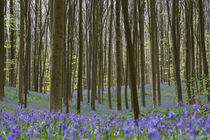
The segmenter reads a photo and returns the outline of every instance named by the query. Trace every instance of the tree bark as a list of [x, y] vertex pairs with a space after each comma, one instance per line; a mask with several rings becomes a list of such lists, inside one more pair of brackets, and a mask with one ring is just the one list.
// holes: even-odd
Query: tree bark
[[136, 72], [135, 59], [133, 55], [134, 54], [134, 50], [131, 39], [131, 32], [129, 23], [128, 8], [128, 1], [126, 0], [121, 0], [122, 4], [123, 13], [124, 17], [124, 23], [126, 39], [127, 45], [127, 49], [128, 55], [130, 76], [131, 90], [133, 97], [133, 102], [134, 106], [133, 108], [134, 114], [134, 118], [137, 122], [140, 113], [139, 110], [138, 98], [137, 93], [137, 86], [136, 88], [137, 81], [136, 77], [137, 73]]
[[205, 77], [204, 77], [206, 81], [207, 96], [207, 100], [209, 104], [210, 102], [210, 83], [209, 72], [207, 59], [206, 55], [205, 40], [205, 31], [204, 26], [205, 28], [204, 23], [204, 18], [203, 5], [203, 1], [201, 0], [199, 0], [199, 17], [200, 33], [200, 41], [201, 45], [200, 43], [201, 48], [203, 67]]
[[150, 34], [151, 50], [151, 56], [152, 72], [152, 95], [153, 107], [156, 107], [157, 103], [156, 102], [156, 83], [157, 77], [156, 79], [157, 74], [156, 67], [157, 69], [156, 53], [157, 49], [156, 34], [156, 28], [155, 30], [156, 26], [156, 1], [154, 0], [150, 0]]
[[122, 65], [121, 60], [121, 36], [120, 21], [120, 0], [116, 0], [116, 52], [117, 68], [117, 109], [118, 111], [122, 110], [121, 99], [121, 92], [122, 76], [122, 71], [121, 67], [122, 69], [121, 63]]
[[144, 17], [145, 1], [143, 0], [138, 0], [139, 16], [139, 22], [140, 38], [140, 52], [141, 56], [140, 54], [141, 58], [141, 100], [142, 106], [146, 107], [144, 106], [146, 106], [145, 91], [145, 58], [144, 43]]
[[180, 102], [182, 102], [182, 89], [181, 85], [180, 70], [180, 44], [179, 23], [179, 0], [173, 0], [172, 11], [172, 22], [171, 26], [172, 40], [172, 49], [173, 59], [174, 75], [175, 82], [176, 86], [177, 98], [177, 105]]
[[112, 27], [113, 11], [113, 0], [111, 0], [111, 13], [110, 18], [109, 33], [109, 41], [108, 56], [108, 96], [109, 108], [112, 109], [111, 93], [111, 82], [112, 78], [111, 80], [112, 74], [112, 68], [111, 70], [112, 64]]
[[0, 81], [0, 100], [3, 100], [4, 94], [4, 80], [6, 80], [2, 77], [4, 77], [4, 54], [5, 56], [4, 51], [4, 0], [1, 0], [0, 3], [0, 78], [1, 76]]
[[80, 102], [82, 94], [82, 73], [83, 75], [82, 70], [82, 64], [83, 60], [82, 62], [83, 56], [83, 26], [82, 11], [82, 0], [79, 0], [79, 63], [78, 78], [78, 88], [77, 103], [77, 113], [80, 113]]
[[15, 87], [15, 44], [14, 40], [15, 36], [15, 25], [14, 20], [13, 22], [14, 18], [14, 1], [12, 0], [10, 0], [10, 15], [11, 17], [9, 18], [13, 19], [10, 21], [10, 42], [11, 46], [10, 53], [10, 60], [11, 62], [10, 67], [9, 80], [9, 84], [11, 87]]
[[51, 79], [50, 84], [51, 82], [50, 91], [49, 110], [49, 111], [53, 111], [57, 112], [61, 110], [62, 112], [62, 65], [63, 59], [62, 55], [63, 55], [64, 36], [64, 14], [65, 10], [64, 6], [64, 0], [54, 0], [53, 7], [53, 24], [52, 47], [52, 55], [51, 74]]
[[20, 39], [19, 54], [19, 103], [22, 109], [23, 102], [24, 88], [24, 1], [22, 0], [20, 2]]

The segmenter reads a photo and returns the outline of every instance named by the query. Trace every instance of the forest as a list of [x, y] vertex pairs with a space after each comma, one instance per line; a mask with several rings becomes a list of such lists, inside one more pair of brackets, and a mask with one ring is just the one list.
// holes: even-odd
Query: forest
[[33, 139], [54, 139], [75, 140], [79, 139], [102, 140], [175, 140], [180, 139], [191, 140], [210, 140], [210, 18], [210, 0], [204, 0], [0, 0], [0, 140]]

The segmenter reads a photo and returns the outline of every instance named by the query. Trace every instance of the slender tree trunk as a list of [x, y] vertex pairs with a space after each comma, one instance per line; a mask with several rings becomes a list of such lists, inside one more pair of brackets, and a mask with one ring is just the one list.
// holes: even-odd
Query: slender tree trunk
[[98, 103], [101, 104], [101, 99], [102, 83], [103, 82], [102, 79], [103, 63], [103, 4], [102, 0], [99, 2], [99, 9], [100, 7], [99, 13], [99, 17], [100, 21], [99, 26], [100, 32], [99, 30], [100, 35], [98, 36], [100, 36], [99, 45], [99, 70], [98, 77], [99, 75], [98, 88]]
[[39, 8], [40, 6], [39, 11], [39, 42], [38, 55], [37, 68], [38, 76], [37, 74], [38, 78], [37, 77], [38, 81], [38, 86], [39, 92], [42, 92], [42, 85], [43, 79], [41, 79], [42, 69], [42, 51], [43, 45], [42, 36], [43, 38], [42, 33], [42, 29], [43, 31], [42, 24], [42, 7], [41, 9], [42, 5], [42, 0], [40, 0], [39, 3]]
[[79, 46], [80, 44], [79, 49], [79, 63], [78, 78], [78, 88], [77, 103], [77, 113], [80, 113], [80, 102], [82, 94], [82, 73], [83, 75], [82, 70], [82, 64], [83, 60], [82, 62], [83, 56], [83, 26], [82, 11], [82, 0], [79, 0]]
[[[13, 87], [15, 87], [15, 83], [14, 85], [15, 81], [15, 43], [14, 45], [15, 41], [14, 43], [15, 33], [15, 24], [13, 20], [12, 20], [10, 22], [10, 42], [11, 46], [10, 53], [10, 59], [11, 63], [10, 66], [9, 81], [9, 85]], [[9, 17], [13, 19], [14, 17], [14, 1], [12, 0], [10, 0], [10, 16], [12, 17]]]
[[30, 74], [29, 69], [30, 65], [29, 64], [30, 59], [29, 58], [31, 47], [31, 16], [30, 12], [31, 14], [30, 7], [30, 1], [25, 1], [25, 9], [27, 25], [26, 26], [26, 34], [27, 32], [26, 39], [26, 49], [25, 58], [24, 73], [24, 93], [25, 95], [24, 108], [27, 108], [27, 97], [29, 86], [29, 79], [28, 79]]
[[109, 108], [112, 109], [111, 93], [111, 83], [112, 71], [111, 66], [112, 68], [112, 27], [113, 11], [113, 0], [111, 0], [111, 13], [110, 18], [109, 33], [109, 42], [108, 57], [108, 94]]
[[192, 49], [191, 46], [192, 45], [191, 42], [191, 37], [190, 20], [190, 15], [191, 11], [190, 6], [190, 1], [186, 0], [185, 1], [185, 27], [186, 33], [185, 33], [186, 49], [186, 59], [185, 72], [186, 84], [187, 100], [188, 104], [192, 104], [191, 89], [191, 59], [190, 50]]
[[205, 28], [204, 19], [203, 5], [203, 1], [201, 0], [199, 0], [199, 17], [200, 33], [200, 43], [202, 56], [203, 68], [205, 77], [204, 77], [206, 81], [206, 88], [208, 92], [207, 91], [208, 95], [207, 93], [207, 100], [209, 104], [210, 102], [210, 83], [208, 64], [206, 55], [205, 40], [205, 31], [204, 26]]
[[[38, 61], [37, 58], [37, 51], [38, 37], [37, 38], [38, 30], [37, 32], [38, 28], [37, 30], [38, 24], [38, 0], [36, 0], [35, 3], [35, 27], [34, 31], [35, 29], [34, 34], [35, 39], [34, 44], [35, 45], [34, 52], [34, 68], [33, 66], [34, 72], [34, 91], [38, 91], [38, 75], [37, 66], [38, 68], [37, 61]], [[52, 4], [52, 1], [51, 2]], [[52, 10], [52, 7], [51, 8]], [[52, 19], [51, 20], [52, 22]]]
[[128, 57], [126, 54], [126, 65], [125, 78], [125, 103], [126, 109], [129, 109], [128, 100], [127, 90], [128, 82], [128, 67], [129, 69], [128, 64]]
[[168, 52], [168, 76], [167, 81], [168, 79], [168, 86], [171, 86], [170, 80], [171, 78], [170, 65], [171, 67], [171, 50], [170, 46], [171, 48], [170, 41], [170, 34], [169, 30], [170, 32], [171, 22], [170, 14], [169, 5], [169, 0], [167, 0], [167, 11], [168, 19], [167, 34], [167, 38]]
[[121, 60], [121, 36], [120, 21], [120, 0], [116, 0], [116, 26], [117, 24], [116, 29], [116, 52], [117, 68], [117, 111], [122, 110], [121, 99], [121, 92], [122, 76], [122, 71], [121, 67], [122, 69], [121, 63], [122, 65]]
[[194, 9], [193, 1], [191, 1], [190, 6], [191, 11], [190, 16], [190, 22], [191, 38], [191, 49], [190, 53], [191, 57], [191, 68], [192, 66], [191, 73], [191, 80], [192, 96], [192, 103], [195, 104], [195, 81], [196, 83], [195, 79], [196, 81], [195, 72], [195, 60], [196, 62], [195, 57], [195, 51], [194, 36], [194, 31], [193, 24], [194, 26], [193, 22], [194, 12], [193, 7]]
[[95, 100], [97, 96], [96, 97], [97, 90], [96, 92], [97, 82], [96, 84], [97, 78], [97, 45], [96, 47], [97, 43], [97, 36], [96, 38], [97, 34], [96, 29], [97, 28], [95, 24], [97, 23], [96, 18], [96, 14], [97, 0], [93, 0], [93, 17], [92, 21], [93, 19], [92, 26], [93, 26], [92, 29], [93, 40], [92, 53], [92, 62], [93, 60], [92, 69], [92, 86], [91, 101], [91, 106], [92, 110], [95, 110]]
[[[90, 97], [91, 83], [92, 83], [91, 80], [91, 72], [92, 58], [91, 60], [92, 56], [92, 35], [90, 30], [89, 32], [89, 59], [88, 57], [89, 63], [89, 67], [88, 65], [89, 69], [88, 82], [88, 103], [90, 103]], [[90, 20], [91, 22], [91, 19]]]
[[139, 22], [140, 38], [140, 52], [141, 56], [140, 54], [141, 58], [141, 100], [142, 106], [146, 107], [144, 106], [146, 106], [145, 93], [145, 58], [144, 43], [144, 13], [145, 1], [143, 0], [138, 0], [139, 16]]
[[24, 1], [22, 0], [20, 2], [20, 39], [19, 54], [19, 103], [22, 109], [23, 102], [24, 88]]
[[128, 55], [130, 76], [131, 90], [133, 96], [133, 100], [134, 108], [133, 106], [134, 115], [134, 119], [137, 120], [138, 120], [139, 114], [140, 114], [139, 109], [138, 98], [137, 93], [137, 89], [136, 85], [137, 83], [136, 78], [137, 72], [136, 74], [135, 57], [132, 55], [134, 54], [134, 50], [131, 39], [131, 32], [129, 23], [128, 8], [128, 1], [126, 0], [121, 0], [122, 4], [123, 13], [124, 17], [125, 34], [126, 35], [127, 49]]
[[171, 26], [172, 26], [171, 30], [172, 36], [172, 41], [173, 59], [174, 75], [175, 82], [176, 86], [177, 98], [177, 103], [182, 102], [182, 89], [181, 85], [180, 70], [180, 44], [179, 23], [179, 0], [173, 0], [172, 11], [172, 22]]
[[157, 68], [156, 53], [157, 49], [156, 34], [156, 9], [155, 11], [156, 7], [156, 1], [154, 0], [150, 0], [150, 34], [151, 50], [151, 55], [152, 71], [152, 95], [153, 103], [153, 107], [156, 107], [157, 103], [156, 102], [156, 82], [157, 78], [156, 80], [157, 73], [156, 68]]
[[4, 80], [6, 80], [2, 77], [4, 77], [4, 54], [5, 56], [4, 51], [4, 5], [5, 7], [4, 2], [4, 0], [1, 0], [0, 3], [0, 78], [1, 76], [0, 81], [0, 100], [3, 100], [4, 94]]
[[71, 29], [70, 31], [71, 25], [71, 15], [73, 15], [69, 12], [73, 12], [71, 10], [71, 1], [69, 0], [69, 2], [68, 0], [69, 4], [68, 19], [68, 23], [67, 28], [68, 26], [67, 35], [67, 52], [66, 61], [67, 65], [66, 63], [67, 69], [66, 67], [67, 73], [66, 72], [67, 79], [65, 85], [66, 83], [66, 94], [65, 96], [66, 100], [65, 98], [66, 113], [69, 113], [69, 97], [71, 84], [70, 83], [71, 79], [70, 78], [70, 35]]

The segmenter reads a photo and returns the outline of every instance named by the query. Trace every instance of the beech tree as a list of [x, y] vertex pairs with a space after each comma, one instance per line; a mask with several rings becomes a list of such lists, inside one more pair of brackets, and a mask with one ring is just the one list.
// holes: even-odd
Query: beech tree
[[124, 17], [125, 34], [126, 36], [127, 48], [129, 64], [129, 69], [130, 73], [129, 74], [131, 86], [131, 90], [133, 98], [133, 104], [134, 104], [133, 108], [134, 112], [134, 116], [135, 120], [138, 120], [139, 114], [139, 106], [138, 102], [137, 89], [136, 85], [137, 85], [136, 79], [136, 75], [135, 60], [134, 55], [133, 57], [134, 50], [131, 39], [131, 32], [129, 23], [128, 10], [128, 1], [126, 0], [121, 0], [122, 4], [123, 13]]
[[176, 86], [177, 98], [177, 103], [182, 102], [183, 102], [182, 97], [182, 89], [181, 85], [180, 70], [180, 34], [180, 25], [179, 8], [179, 0], [173, 0], [172, 7], [172, 21], [171, 28], [172, 44], [173, 58], [174, 76]]
[[79, 41], [80, 45], [79, 50], [79, 68], [78, 72], [79, 70], [78, 75], [78, 90], [77, 105], [77, 112], [80, 113], [80, 101], [82, 97], [82, 68], [83, 56], [82, 58], [83, 54], [83, 27], [82, 22], [83, 24], [82, 19], [82, 0], [80, 0], [79, 3]]
[[121, 89], [122, 77], [122, 73], [121, 58], [121, 32], [119, 24], [120, 26], [120, 0], [116, 0], [116, 52], [117, 68], [117, 110], [122, 110], [121, 99]]
[[4, 94], [4, 77], [3, 79], [4, 75], [4, 62], [5, 64], [4, 59], [4, 0], [1, 0], [0, 3], [0, 78], [1, 76], [0, 81], [0, 100], [3, 100]]
[[19, 103], [22, 108], [23, 103], [24, 89], [24, 74], [23, 76], [24, 72], [24, 1], [22, 0], [20, 0], [20, 38], [19, 53]]
[[65, 10], [64, 9], [65, 7], [64, 0], [54, 0], [53, 3], [53, 20], [52, 41], [52, 54], [51, 72], [50, 91], [49, 110], [49, 111], [53, 111], [57, 112], [60, 110], [62, 110], [62, 67], [63, 59], [62, 54], [63, 56], [64, 35], [64, 14]]
[[203, 67], [206, 83], [207, 95], [207, 100], [209, 104], [210, 102], [210, 83], [209, 72], [207, 59], [206, 55], [205, 40], [204, 22], [204, 18], [203, 5], [203, 1], [201, 0], [199, 0], [199, 18], [200, 34], [200, 42], [202, 57]]

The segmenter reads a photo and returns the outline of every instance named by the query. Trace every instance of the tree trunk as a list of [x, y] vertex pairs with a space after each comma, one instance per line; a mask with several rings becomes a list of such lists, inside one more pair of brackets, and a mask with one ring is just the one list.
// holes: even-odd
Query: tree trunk
[[[33, 83], [34, 81], [34, 91], [38, 91], [38, 73], [37, 68], [38, 70], [37, 66], [38, 68], [37, 61], [38, 61], [37, 58], [37, 50], [38, 46], [37, 48], [38, 40], [38, 36], [37, 38], [38, 33], [37, 29], [38, 25], [38, 2], [40, 1], [36, 0], [35, 3], [35, 27], [34, 31], [35, 29], [34, 34], [35, 39], [34, 44], [35, 45], [34, 48], [35, 46], [34, 51], [34, 65], [33, 67], [34, 71], [33, 75], [34, 77], [33, 81], [34, 79]], [[51, 2], [52, 4], [52, 1]], [[51, 8], [52, 10], [52, 7]], [[51, 20], [52, 22], [52, 19]]]
[[175, 82], [176, 86], [177, 98], [177, 105], [180, 102], [182, 102], [182, 89], [181, 85], [180, 70], [180, 44], [179, 23], [179, 0], [173, 0], [172, 11], [172, 22], [171, 26], [172, 40], [172, 49], [173, 59], [174, 75]]
[[2, 77], [4, 77], [4, 54], [5, 56], [4, 51], [4, 0], [1, 0], [0, 3], [0, 78], [1, 76], [0, 81], [0, 100], [3, 100], [4, 94], [4, 80], [6, 80]]
[[20, 39], [19, 54], [19, 103], [22, 108], [23, 103], [24, 87], [24, 1], [22, 0], [20, 2]]
[[130, 76], [131, 90], [133, 97], [133, 102], [134, 106], [133, 108], [134, 114], [134, 118], [137, 122], [139, 115], [139, 106], [138, 102], [137, 89], [136, 85], [137, 83], [136, 78], [137, 72], [136, 74], [135, 58], [133, 54], [134, 54], [134, 50], [131, 39], [131, 32], [129, 23], [128, 8], [128, 1], [126, 0], [121, 0], [122, 4], [123, 13], [124, 17], [124, 23], [126, 39], [127, 45], [127, 49], [128, 55]]
[[156, 34], [156, 9], [155, 11], [156, 7], [156, 1], [154, 0], [150, 0], [150, 34], [151, 50], [151, 55], [152, 71], [152, 95], [153, 103], [153, 107], [156, 107], [157, 103], [156, 102], [156, 80], [157, 72], [156, 70], [157, 66], [156, 53], [157, 49]]
[[209, 73], [208, 64], [206, 56], [205, 40], [205, 31], [204, 26], [205, 28], [204, 19], [203, 5], [203, 1], [201, 0], [199, 0], [199, 17], [200, 33], [200, 43], [202, 56], [203, 66], [204, 73], [205, 77], [204, 77], [206, 81], [206, 84], [207, 94], [208, 92], [207, 96], [207, 100], [209, 104], [210, 102], [210, 82]]
[[65, 7], [64, 0], [59, 0], [61, 1], [55, 0], [53, 4], [53, 24], [52, 47], [52, 52], [51, 77], [50, 95], [49, 106], [49, 111], [53, 111], [58, 112], [60, 109], [62, 112], [62, 64], [63, 60], [62, 60], [64, 40], [64, 14], [65, 10], [64, 5]]
[[108, 96], [109, 108], [112, 109], [111, 93], [111, 82], [112, 78], [111, 80], [112, 74], [112, 68], [111, 70], [112, 64], [112, 27], [113, 11], [113, 0], [111, 0], [111, 13], [110, 18], [109, 33], [109, 41], [108, 56]]
[[[15, 43], [14, 45], [15, 41], [14, 43], [15, 33], [15, 25], [14, 21], [10, 21], [10, 42], [11, 46], [10, 53], [10, 60], [11, 62], [10, 67], [9, 80], [9, 84], [11, 87], [15, 87], [15, 83], [14, 85], [15, 81]], [[11, 17], [9, 18], [14, 18], [14, 1], [12, 0], [10, 0], [10, 15]]]
[[30, 76], [29, 67], [30, 67], [29, 62], [30, 61], [29, 57], [31, 48], [31, 16], [30, 12], [31, 14], [30, 7], [30, 1], [26, 1], [25, 4], [26, 22], [27, 20], [26, 29], [26, 34], [27, 32], [26, 39], [26, 49], [25, 58], [24, 73], [24, 93], [25, 95], [24, 108], [27, 108], [27, 97], [29, 86], [29, 74]]
[[118, 111], [122, 110], [121, 99], [121, 90], [122, 78], [121, 59], [121, 36], [120, 21], [120, 0], [116, 0], [116, 26], [117, 24], [116, 29], [116, 52], [117, 68], [117, 109]]
[[125, 77], [125, 105], [127, 110], [129, 108], [128, 101], [127, 89], [128, 85], [128, 67], [129, 69], [128, 64], [128, 57], [126, 54], [126, 64]]
[[142, 106], [146, 107], [144, 106], [146, 106], [145, 93], [145, 59], [144, 44], [144, 13], [145, 1], [143, 0], [138, 0], [139, 16], [139, 22], [140, 38], [140, 48], [141, 64], [141, 100]]
[[82, 23], [83, 25], [82, 21], [83, 23], [82, 14], [82, 0], [79, 0], [79, 63], [78, 78], [78, 88], [77, 103], [77, 113], [80, 113], [80, 102], [82, 94], [82, 73], [83, 75], [82, 70], [82, 64], [83, 60], [82, 62], [83, 56], [83, 27]]

